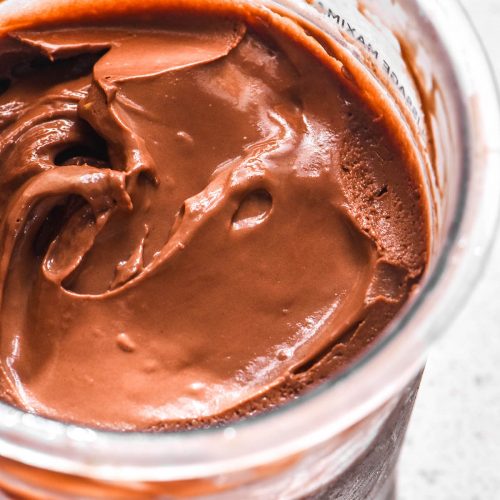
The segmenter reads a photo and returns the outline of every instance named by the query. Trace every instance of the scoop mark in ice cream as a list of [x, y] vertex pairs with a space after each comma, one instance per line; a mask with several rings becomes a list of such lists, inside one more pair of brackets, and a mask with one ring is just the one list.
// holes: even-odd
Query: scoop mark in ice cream
[[0, 41], [0, 284], [0, 357], [2, 398], [24, 409], [63, 420], [116, 429], [170, 429], [203, 426], [251, 414], [282, 404], [352, 361], [393, 319], [426, 265], [427, 223], [417, 175], [388, 129], [346, 82], [307, 49], [300, 36], [292, 38], [276, 24], [252, 28], [238, 20], [197, 18], [189, 22], [131, 27], [112, 19], [107, 26], [79, 26], [13, 32]]

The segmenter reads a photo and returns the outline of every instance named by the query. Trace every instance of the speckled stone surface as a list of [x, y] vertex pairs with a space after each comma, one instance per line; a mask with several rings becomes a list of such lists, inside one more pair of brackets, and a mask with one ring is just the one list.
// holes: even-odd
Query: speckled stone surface
[[[429, 359], [400, 463], [397, 500], [500, 500], [500, 235], [482, 280], [469, 302], [445, 336], [435, 347]], [[487, 48], [498, 78], [500, 80], [500, 0], [462, 0]]]

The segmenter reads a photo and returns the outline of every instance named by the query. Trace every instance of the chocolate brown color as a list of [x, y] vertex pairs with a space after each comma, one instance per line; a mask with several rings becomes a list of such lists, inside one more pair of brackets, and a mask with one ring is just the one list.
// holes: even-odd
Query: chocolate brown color
[[416, 167], [383, 118], [365, 103], [346, 72], [334, 72], [306, 34], [292, 36], [279, 21], [247, 23], [235, 17], [198, 17], [137, 26], [116, 18], [94, 26], [62, 26], [11, 32], [0, 41], [0, 66], [3, 93], [0, 97], [0, 349], [1, 397], [25, 410], [63, 420], [119, 430], [174, 429], [206, 426], [249, 415], [283, 404], [351, 362], [381, 333], [407, 299], [427, 263], [428, 230], [425, 203]]

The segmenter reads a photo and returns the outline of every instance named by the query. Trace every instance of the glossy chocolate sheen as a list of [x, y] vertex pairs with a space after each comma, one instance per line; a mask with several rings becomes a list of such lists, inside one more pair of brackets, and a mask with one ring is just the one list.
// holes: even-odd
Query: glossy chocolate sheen
[[0, 214], [0, 335], [1, 398], [26, 410], [63, 420], [112, 429], [174, 429], [206, 426], [260, 412], [286, 402], [354, 360], [387, 325], [406, 300], [426, 267], [428, 235], [425, 201], [416, 169], [384, 120], [363, 102], [362, 94], [352, 89], [349, 72], [334, 72], [315, 51], [307, 34], [291, 36], [278, 22], [251, 25], [237, 19], [194, 17], [178, 23], [128, 25], [117, 18], [99, 26], [72, 26], [12, 32], [0, 41]]

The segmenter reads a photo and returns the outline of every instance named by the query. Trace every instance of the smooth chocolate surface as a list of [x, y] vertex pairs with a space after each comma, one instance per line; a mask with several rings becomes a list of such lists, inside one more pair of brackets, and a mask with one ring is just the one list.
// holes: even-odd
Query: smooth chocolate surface
[[288, 401], [355, 359], [386, 326], [403, 305], [426, 266], [428, 235], [425, 202], [416, 171], [384, 120], [363, 102], [362, 94], [351, 89], [349, 73], [335, 72], [310, 47], [310, 36], [291, 36], [278, 22], [251, 26], [240, 19], [198, 17], [178, 23], [128, 25], [117, 18], [99, 26], [70, 26], [13, 32], [0, 41], [0, 214], [0, 341], [1, 397], [23, 409], [64, 420], [113, 429], [175, 429], [205, 426], [263, 411]]

